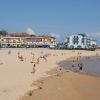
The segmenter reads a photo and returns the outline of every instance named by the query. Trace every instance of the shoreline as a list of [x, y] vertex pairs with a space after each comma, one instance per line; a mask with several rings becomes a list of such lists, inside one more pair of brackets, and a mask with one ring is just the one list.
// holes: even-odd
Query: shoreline
[[[78, 63], [82, 63], [83, 65], [82, 74], [86, 74], [91, 76], [100, 77], [100, 66], [99, 68], [100, 62], [100, 56], [89, 56], [87, 57], [82, 57], [80, 60], [80, 62], [74, 62], [74, 64], [77, 68], [78, 67]], [[69, 59], [59, 62], [58, 63], [59, 67], [65, 69], [65, 70], [69, 70], [75, 72], [75, 71], [71, 70], [72, 63], [72, 59], [70, 57]], [[79, 69], [78, 71], [76, 71], [76, 73], [80, 73]]]

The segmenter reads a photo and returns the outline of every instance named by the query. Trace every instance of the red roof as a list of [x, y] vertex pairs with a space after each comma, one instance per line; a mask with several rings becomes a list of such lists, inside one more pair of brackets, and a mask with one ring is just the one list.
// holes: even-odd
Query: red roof
[[9, 36], [14, 37], [27, 37], [32, 36], [25, 32], [19, 32], [17, 33], [13, 33], [9, 34]]

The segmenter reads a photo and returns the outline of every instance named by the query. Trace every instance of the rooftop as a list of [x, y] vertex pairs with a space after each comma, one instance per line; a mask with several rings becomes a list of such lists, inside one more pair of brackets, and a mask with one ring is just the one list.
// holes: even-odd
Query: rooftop
[[84, 33], [80, 33], [77, 35], [80, 35], [84, 37], [88, 36]]

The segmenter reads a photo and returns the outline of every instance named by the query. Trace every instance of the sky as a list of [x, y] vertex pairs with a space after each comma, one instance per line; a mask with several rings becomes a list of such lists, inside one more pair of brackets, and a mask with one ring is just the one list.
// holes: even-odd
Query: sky
[[6, 30], [10, 33], [15, 32], [24, 32], [28, 30], [33, 30], [35, 34], [39, 35], [42, 34], [46, 34], [54, 36], [56, 36], [59, 41], [63, 41], [67, 35], [77, 33], [86, 33], [90, 36], [98, 41], [99, 44], [100, 42], [100, 4], [100, 0], [0, 0], [0, 29], [4, 29]]

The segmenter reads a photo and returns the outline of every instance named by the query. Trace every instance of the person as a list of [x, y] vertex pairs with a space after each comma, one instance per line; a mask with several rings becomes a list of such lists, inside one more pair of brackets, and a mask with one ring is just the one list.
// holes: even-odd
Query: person
[[24, 61], [23, 58], [23, 56], [20, 56], [20, 61]]
[[97, 54], [96, 52], [96, 56], [99, 56], [98, 52]]
[[20, 52], [17, 53], [18, 59], [20, 58]]
[[35, 69], [36, 65], [34, 62], [33, 67], [33, 71], [30, 73], [35, 73]]
[[41, 51], [41, 54], [43, 54], [43, 51]]
[[39, 56], [37, 59], [37, 64], [39, 64], [40, 60], [39, 61]]
[[11, 53], [10, 49], [8, 52], [8, 55], [12, 54]]
[[30, 61], [31, 64], [34, 63], [34, 59], [33, 57], [31, 63]]
[[72, 63], [72, 67], [74, 67], [74, 63], [75, 61], [73, 59]]
[[20, 52], [19, 52], [16, 54], [20, 55]]
[[72, 60], [72, 66], [71, 70], [74, 70], [75, 66], [75, 62], [76, 61]]
[[44, 54], [43, 58], [45, 61], [46, 63], [47, 61], [47, 59], [45, 55]]
[[84, 64], [80, 63], [78, 65], [80, 71], [84, 70], [83, 69], [83, 65]]
[[32, 55], [34, 60], [35, 56], [34, 53]]
[[76, 65], [72, 64], [72, 68], [76, 67], [74, 66]]

